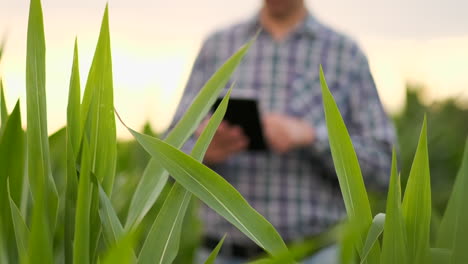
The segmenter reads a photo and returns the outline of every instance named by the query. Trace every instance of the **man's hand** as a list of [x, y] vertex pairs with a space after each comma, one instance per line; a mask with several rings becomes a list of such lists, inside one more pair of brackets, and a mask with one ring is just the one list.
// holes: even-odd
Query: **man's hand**
[[[204, 158], [204, 162], [208, 164], [215, 164], [223, 162], [233, 155], [246, 149], [248, 145], [248, 139], [242, 130], [242, 128], [236, 125], [231, 125], [226, 121], [222, 121], [217, 130], [207, 150]], [[203, 130], [206, 125], [208, 120], [204, 121], [196, 131], [196, 135], [199, 136]]]
[[312, 144], [315, 138], [315, 131], [309, 124], [302, 120], [292, 117], [274, 113], [264, 115], [262, 122], [263, 121], [264, 134], [268, 145], [277, 153], [285, 153], [295, 148]]

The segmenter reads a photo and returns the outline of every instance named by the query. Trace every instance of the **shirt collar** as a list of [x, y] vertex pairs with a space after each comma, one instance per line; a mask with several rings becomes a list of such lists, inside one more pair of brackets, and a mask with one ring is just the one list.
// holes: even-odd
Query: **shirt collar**
[[[308, 35], [312, 37], [316, 37], [319, 33], [321, 25], [320, 23], [309, 10], [306, 17], [305, 18], [295, 30], [294, 33], [299, 34], [303, 34]], [[248, 20], [246, 24], [248, 31], [251, 35], [255, 34], [258, 30], [262, 29], [262, 27], [260, 23], [260, 15], [258, 11], [252, 18]]]

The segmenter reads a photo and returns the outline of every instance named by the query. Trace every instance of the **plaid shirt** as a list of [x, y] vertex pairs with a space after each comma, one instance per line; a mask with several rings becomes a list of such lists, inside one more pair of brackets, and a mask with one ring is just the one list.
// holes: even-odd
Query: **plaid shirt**
[[[244, 152], [232, 157], [226, 162], [213, 168], [238, 190], [254, 208], [272, 223], [286, 241], [299, 240], [321, 232], [344, 217], [345, 211], [332, 160], [324, 117], [319, 76], [319, 65], [322, 64], [330, 88], [337, 102], [347, 126], [359, 159], [366, 185], [377, 190], [386, 189], [390, 172], [391, 146], [394, 142], [394, 130], [381, 105], [365, 56], [355, 43], [348, 38], [319, 23], [311, 14], [281, 42], [275, 40], [263, 29], [231, 80], [237, 80], [231, 98], [254, 98], [258, 101], [260, 113], [276, 112], [307, 120], [316, 132], [316, 139], [313, 144], [281, 155], [270, 152]], [[253, 36], [260, 26], [259, 16], [211, 35], [204, 43], [192, 69], [192, 73], [174, 120], [179, 119], [200, 89], [222, 63]], [[200, 216], [204, 222], [206, 236], [220, 238], [227, 232], [231, 242], [244, 245], [252, 242], [238, 230], [209, 208], [204, 207]], [[192, 138], [183, 148], [188, 153], [194, 142]]]

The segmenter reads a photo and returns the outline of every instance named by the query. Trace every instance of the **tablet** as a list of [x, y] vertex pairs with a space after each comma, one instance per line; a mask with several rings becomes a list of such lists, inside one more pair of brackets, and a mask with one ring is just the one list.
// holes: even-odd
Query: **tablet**
[[[260, 117], [256, 100], [250, 99], [245, 99], [231, 98], [228, 103], [228, 107], [225, 114], [224, 119], [231, 124], [239, 125], [243, 130], [245, 134], [249, 139], [249, 143], [248, 150], [253, 151], [261, 151], [267, 149], [260, 120]], [[218, 99], [213, 106], [213, 109], [216, 109], [220, 103], [222, 99]]]

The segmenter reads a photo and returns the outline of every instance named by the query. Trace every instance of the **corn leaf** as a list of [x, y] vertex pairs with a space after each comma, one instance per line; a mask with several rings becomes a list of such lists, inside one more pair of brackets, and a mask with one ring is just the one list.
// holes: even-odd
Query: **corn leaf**
[[123, 227], [112, 205], [110, 200], [102, 187], [98, 185], [99, 190], [100, 202], [100, 207], [99, 214], [101, 221], [103, 229], [103, 233], [108, 245], [112, 245], [118, 242], [122, 237], [124, 233]]
[[[174, 183], [172, 188], [153, 224], [153, 225], [140, 253], [138, 263], [153, 263], [157, 260], [158, 263], [172, 263], [177, 255], [179, 247], [181, 230], [184, 217], [191, 198], [191, 193], [186, 190], [178, 183]], [[232, 87], [231, 87], [212, 117], [197, 141], [192, 151], [192, 157], [199, 161], [201, 161], [217, 129], [223, 118], [226, 111], [229, 98]]]
[[0, 63], [3, 55], [3, 53], [5, 44], [4, 40], [1, 44], [0, 42]]
[[426, 117], [424, 120], [418, 145], [408, 180], [402, 206], [405, 224], [407, 240], [408, 255], [410, 263], [425, 263], [429, 247], [429, 237], [431, 214], [431, 197], [430, 180], [427, 144]]
[[205, 264], [214, 264], [215, 262], [215, 260], [221, 248], [226, 237], [226, 235], [224, 235], [222, 239], [218, 242], [217, 246], [216, 246], [208, 257], [206, 261], [205, 260]]
[[28, 242], [28, 253], [26, 263], [53, 263], [53, 245], [52, 232], [49, 220], [46, 213], [48, 209], [46, 202], [45, 197], [47, 193], [44, 191], [45, 187], [45, 180], [44, 178], [40, 181], [36, 181], [39, 192], [36, 192], [36, 198], [34, 202], [31, 230], [30, 236]]
[[[331, 151], [346, 209], [350, 221], [358, 231], [360, 239], [357, 241], [356, 248], [361, 258], [363, 257], [363, 248], [366, 238], [367, 232], [372, 222], [372, 215], [368, 198], [357, 157], [352, 144], [351, 139], [337, 105], [333, 97], [328, 88], [323, 71], [322, 67], [320, 67], [320, 77], [324, 109]], [[375, 244], [368, 256], [368, 263], [378, 263], [380, 252], [379, 244]]]
[[455, 263], [459, 263], [461, 264], [465, 262], [452, 262], [452, 251], [448, 249], [442, 248], [430, 248], [430, 255], [431, 263], [434, 264], [442, 264]]
[[233, 187], [222, 177], [204, 165], [184, 153], [161, 140], [139, 133], [130, 129], [129, 130], [141, 145], [155, 158], [164, 166], [175, 180], [185, 188], [225, 218], [256, 243], [269, 253], [273, 255], [277, 252], [287, 251], [287, 249], [283, 241], [275, 229], [266, 219], [253, 209], [234, 187]]
[[15, 203], [21, 204], [23, 194], [24, 178], [25, 152], [25, 137], [21, 125], [20, 106], [18, 101], [13, 111], [6, 122], [0, 135], [0, 213], [0, 238], [3, 242], [2, 244], [3, 256], [8, 263], [8, 259], [12, 262], [16, 262], [17, 256], [16, 257], [15, 237], [13, 231], [13, 223], [10, 214], [10, 207], [8, 191], [8, 181], [11, 185], [11, 190], [10, 195]]
[[78, 42], [75, 38], [73, 62], [69, 88], [69, 93], [67, 111], [67, 137], [70, 142], [73, 152], [74, 156], [77, 157], [79, 151], [82, 132], [81, 134], [80, 111], [80, 93], [81, 95], [80, 84], [79, 62], [78, 53]]
[[[231, 57], [227, 60], [207, 82], [193, 101], [186, 113], [169, 134], [165, 140], [169, 144], [179, 149], [193, 133], [210, 109], [215, 100], [216, 100], [232, 74], [243, 58], [254, 40], [253, 38], [249, 43], [242, 47]], [[140, 222], [152, 206], [158, 197], [168, 178], [167, 172], [161, 166], [158, 161], [152, 158], [146, 167], [144, 175], [139, 183], [131, 202], [129, 211], [125, 225], [125, 229], [131, 229]]]
[[83, 142], [83, 150], [81, 162], [81, 166], [78, 189], [75, 224], [75, 232], [73, 252], [73, 263], [86, 263], [90, 262], [90, 219], [91, 197], [91, 181], [90, 183], [91, 157], [90, 150], [86, 138]]
[[[109, 27], [108, 6], [106, 5], [103, 17], [98, 41], [86, 84], [84, 95], [81, 107], [81, 127], [83, 130], [83, 136], [88, 140], [90, 149], [91, 167], [90, 173], [94, 174], [98, 178], [107, 194], [111, 195], [115, 176], [117, 151], [116, 146], [116, 129], [114, 113], [113, 92], [113, 83], [111, 49]], [[99, 193], [97, 188], [94, 188], [91, 195], [91, 211], [90, 255], [93, 260], [95, 256], [101, 231], [101, 227], [99, 215]]]
[[25, 220], [20, 211], [11, 197], [9, 197], [10, 206], [12, 219], [13, 219], [13, 228], [14, 230], [16, 243], [18, 251], [18, 254], [21, 260], [24, 260], [27, 255], [27, 249], [29, 233], [29, 230], [25, 222]]
[[3, 82], [0, 78], [0, 136], [1, 134], [2, 128], [3, 128], [5, 124], [8, 117], [8, 112], [6, 104], [5, 96], [4, 93]]
[[108, 7], [106, 6], [102, 21], [101, 29], [93, 60], [88, 76], [81, 108], [81, 119], [83, 131], [90, 145], [91, 163], [91, 172], [95, 174], [102, 183], [104, 190], [109, 194], [111, 193], [114, 179], [116, 162], [116, 133], [113, 98], [112, 64], [109, 29]]
[[374, 218], [368, 233], [366, 241], [364, 245], [363, 250], [361, 261], [361, 264], [365, 262], [370, 251], [374, 246], [374, 245], [379, 243], [378, 240], [384, 229], [385, 217], [386, 219], [385, 214], [381, 213], [378, 213]]
[[160, 263], [171, 263], [176, 256], [178, 251], [182, 223], [184, 215], [190, 201], [191, 194], [178, 184], [174, 184], [150, 231], [138, 258], [138, 263]]
[[463, 160], [456, 178], [453, 189], [446, 211], [442, 220], [437, 239], [436, 247], [448, 249], [452, 251], [452, 262], [446, 262], [455, 264], [468, 262], [468, 252], [465, 247], [468, 243], [466, 223], [468, 223], [468, 195], [466, 191], [468, 187], [468, 139], [466, 142]]
[[[124, 264], [137, 263], [135, 258], [133, 249], [135, 244], [136, 237], [135, 233], [130, 232], [121, 237], [118, 241], [111, 246], [107, 252], [102, 262], [104, 264], [126, 263]], [[96, 263], [100, 263], [99, 261]]]
[[23, 195], [24, 175], [25, 153], [24, 154], [25, 140], [24, 133], [21, 126], [20, 105], [18, 100], [13, 111], [6, 122], [2, 135], [0, 135], [0, 196], [2, 197], [0, 202], [4, 202], [8, 203], [6, 188], [7, 188], [6, 182], [8, 178], [11, 185], [11, 195], [16, 204], [21, 204]]
[[67, 171], [65, 210], [64, 237], [64, 244], [65, 263], [72, 263], [73, 255], [73, 247], [75, 223], [75, 217], [77, 193], [78, 186], [76, 170], [76, 157], [80, 154], [78, 154], [80, 146], [81, 136], [80, 111], [80, 83], [78, 57], [78, 47], [77, 40], [75, 40], [72, 70], [70, 81], [68, 102], [67, 111], [67, 127], [66, 131], [67, 135], [66, 145], [67, 151]]
[[[31, 0], [28, 24], [27, 43], [26, 70], [26, 86], [27, 108], [27, 141], [28, 169], [29, 181], [34, 201], [36, 204], [39, 196], [43, 196], [44, 201], [46, 201], [45, 209], [37, 213], [49, 214], [47, 222], [50, 226], [49, 230], [52, 232], [55, 225], [58, 203], [58, 195], [52, 175], [50, 165], [50, 160], [47, 125], [45, 84], [45, 43], [42, 10], [40, 0]], [[41, 185], [46, 189], [40, 189]]]
[[394, 148], [392, 158], [392, 166], [389, 189], [387, 199], [386, 215], [382, 247], [381, 264], [394, 264], [392, 263], [406, 264], [408, 260], [407, 254], [405, 229], [403, 219], [401, 205], [401, 193], [400, 178], [397, 172], [397, 165], [395, 149]]
[[355, 245], [360, 239], [360, 235], [357, 229], [354, 228], [356, 224], [351, 224], [348, 220], [343, 227], [343, 231], [341, 235], [340, 244], [340, 262], [338, 263], [345, 264], [353, 264], [357, 263], [356, 258], [357, 260], [357, 253]]

